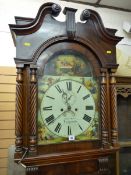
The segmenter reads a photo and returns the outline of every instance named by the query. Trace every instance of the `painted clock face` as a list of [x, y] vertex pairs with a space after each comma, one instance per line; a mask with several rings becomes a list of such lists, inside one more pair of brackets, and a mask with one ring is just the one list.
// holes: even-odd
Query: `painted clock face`
[[94, 118], [95, 114], [95, 103], [92, 95], [90, 91], [82, 84], [76, 81], [67, 79], [55, 83], [51, 86], [47, 90], [44, 95], [41, 104], [40, 110], [43, 121], [47, 128], [53, 133], [61, 137], [67, 137], [71, 136], [75, 137], [83, 132], [88, 129], [88, 128], [91, 124]]
[[[70, 138], [76, 141], [90, 140], [99, 139], [99, 92], [99, 86], [98, 79], [94, 76], [92, 68], [90, 62], [80, 53], [76, 51], [70, 50], [62, 50], [52, 55], [49, 60], [45, 60], [46, 63], [40, 71], [38, 81], [38, 140], [38, 144], [43, 145], [41, 144], [63, 143], [71, 141]], [[45, 59], [46, 55], [41, 55], [41, 61]]]

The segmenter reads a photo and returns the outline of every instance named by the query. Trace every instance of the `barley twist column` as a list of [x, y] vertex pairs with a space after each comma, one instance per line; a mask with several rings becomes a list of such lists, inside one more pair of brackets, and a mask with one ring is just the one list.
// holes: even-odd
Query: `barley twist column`
[[118, 145], [118, 131], [117, 116], [117, 103], [116, 88], [116, 80], [112, 72], [110, 75], [110, 93], [111, 109], [111, 136], [112, 146], [117, 147]]
[[108, 124], [108, 107], [107, 103], [108, 105], [107, 100], [108, 96], [107, 95], [107, 82], [106, 73], [103, 71], [101, 74], [101, 113], [102, 129], [102, 146], [105, 148], [109, 146], [109, 139]]
[[16, 139], [15, 141], [16, 149], [15, 151], [19, 153], [23, 152], [22, 151], [23, 141], [23, 132], [22, 128], [23, 116], [23, 97], [22, 99], [23, 95], [23, 74], [22, 70], [23, 72], [22, 68], [17, 68], [17, 75], [16, 80], [17, 84], [16, 85], [16, 102], [15, 117], [15, 131]]
[[109, 158], [107, 157], [102, 157], [98, 159], [99, 165], [99, 169], [98, 174], [101, 175], [109, 175], [110, 174], [109, 163]]
[[36, 125], [37, 109], [37, 85], [36, 72], [36, 68], [31, 68], [30, 71], [30, 113], [29, 122], [30, 134], [29, 132], [30, 136], [29, 142], [30, 148], [30, 152], [36, 152]]
[[26, 175], [38, 175], [39, 173], [39, 167], [35, 166], [28, 166], [30, 167], [26, 167]]

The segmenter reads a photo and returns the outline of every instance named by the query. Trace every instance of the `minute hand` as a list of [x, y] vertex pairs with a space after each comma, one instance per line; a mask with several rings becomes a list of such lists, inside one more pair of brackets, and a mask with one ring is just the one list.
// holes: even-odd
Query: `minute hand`
[[65, 110], [64, 112], [59, 115], [55, 118], [54, 118], [53, 122], [54, 122], [63, 115], [63, 114], [68, 112], [68, 110]]
[[54, 117], [53, 123], [64, 114], [67, 113], [71, 112], [75, 117], [75, 114], [72, 110], [68, 109], [66, 110], [55, 118]]

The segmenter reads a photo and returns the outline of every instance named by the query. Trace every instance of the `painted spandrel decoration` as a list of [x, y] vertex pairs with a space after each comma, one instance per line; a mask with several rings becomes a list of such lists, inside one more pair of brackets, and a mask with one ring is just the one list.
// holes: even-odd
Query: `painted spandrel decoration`
[[89, 62], [84, 56], [71, 50], [66, 50], [54, 54], [45, 65], [43, 74], [39, 76], [38, 83], [38, 118], [38, 144], [47, 144], [63, 142], [69, 141], [86, 140], [93, 140], [99, 138], [99, 97], [99, 83], [93, 74], [93, 71]]

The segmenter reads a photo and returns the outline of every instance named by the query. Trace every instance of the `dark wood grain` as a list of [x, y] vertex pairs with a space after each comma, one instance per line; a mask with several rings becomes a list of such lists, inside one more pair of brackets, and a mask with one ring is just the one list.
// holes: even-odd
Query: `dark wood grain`
[[116, 94], [117, 96], [116, 89], [116, 80], [114, 74], [113, 76], [113, 71], [110, 75], [110, 95], [111, 101], [110, 99], [111, 105], [111, 131], [112, 145], [117, 147], [118, 145], [118, 128], [117, 113], [117, 101]]
[[23, 91], [23, 75], [22, 68], [17, 68], [17, 74], [16, 83], [17, 81], [16, 88], [16, 106], [15, 121], [15, 126], [16, 142], [15, 140], [16, 148], [16, 152], [22, 152], [23, 142], [23, 95], [22, 97]]
[[30, 73], [30, 116], [29, 120], [30, 136], [30, 152], [36, 152], [36, 147], [37, 137], [36, 139], [37, 135], [37, 119], [36, 121], [37, 115], [37, 85], [36, 70], [35, 68], [31, 68]]
[[102, 135], [102, 143], [103, 147], [109, 147], [109, 134], [108, 127], [109, 129], [108, 123], [109, 125], [108, 116], [108, 101], [107, 86], [107, 81], [106, 72], [103, 71], [101, 74], [101, 119]]
[[[115, 36], [116, 30], [105, 28], [99, 14], [93, 10], [89, 10], [87, 9], [82, 12], [81, 18], [82, 22], [75, 23], [75, 14], [76, 10], [71, 8], [66, 8], [66, 21], [62, 22], [56, 20], [54, 17], [60, 14], [61, 8], [59, 5], [51, 3], [46, 3], [41, 6], [35, 18], [16, 17], [16, 25], [9, 24], [16, 48], [16, 54], [15, 63], [20, 66], [23, 65], [23, 68], [18, 70], [17, 83], [16, 116], [16, 144], [15, 161], [17, 162], [21, 160], [22, 156], [17, 152], [22, 152], [25, 148], [28, 150], [22, 161], [23, 165], [27, 165], [26, 172], [27, 175], [72, 175], [85, 175], [109, 174], [110, 171], [114, 175], [116, 174], [115, 167], [116, 169], [116, 153], [119, 149], [118, 142], [117, 109], [116, 98], [116, 85], [115, 78], [113, 74], [114, 69], [117, 69], [118, 65], [116, 62], [116, 44], [123, 38]], [[39, 77], [45, 73], [45, 66], [55, 53], [63, 51], [70, 50], [81, 53], [89, 62], [93, 68], [93, 74], [98, 81], [101, 93], [98, 108], [100, 115], [99, 124], [99, 138], [95, 140], [75, 141], [56, 144], [42, 145], [38, 145], [37, 130], [38, 128], [37, 123], [38, 101], [37, 82]]]

